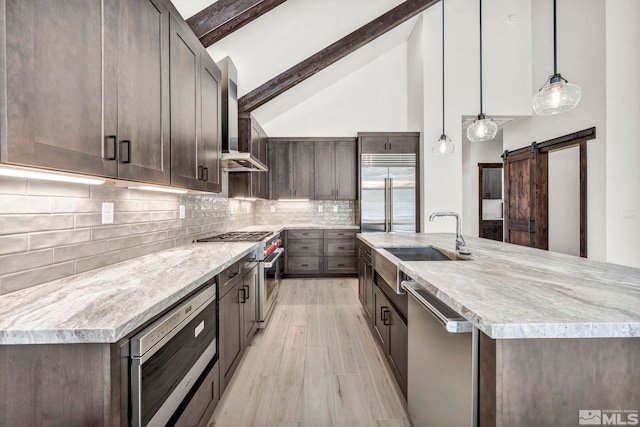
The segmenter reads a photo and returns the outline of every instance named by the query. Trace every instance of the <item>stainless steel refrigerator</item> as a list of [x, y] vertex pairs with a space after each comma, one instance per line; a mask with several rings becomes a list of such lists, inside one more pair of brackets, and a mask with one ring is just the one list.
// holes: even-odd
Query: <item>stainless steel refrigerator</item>
[[413, 233], [417, 231], [418, 218], [416, 177], [417, 173], [415, 154], [361, 154], [360, 193], [360, 222], [362, 232], [400, 232]]

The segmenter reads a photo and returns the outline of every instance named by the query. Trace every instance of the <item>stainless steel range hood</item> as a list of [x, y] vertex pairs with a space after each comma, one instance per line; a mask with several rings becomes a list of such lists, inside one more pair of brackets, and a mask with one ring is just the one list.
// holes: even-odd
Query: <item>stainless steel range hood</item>
[[222, 106], [221, 110], [222, 122], [222, 165], [224, 171], [231, 172], [268, 172], [268, 167], [249, 152], [240, 152], [238, 149], [238, 117], [237, 82], [237, 70], [232, 61], [228, 56], [217, 63], [222, 72], [221, 92], [222, 98]]

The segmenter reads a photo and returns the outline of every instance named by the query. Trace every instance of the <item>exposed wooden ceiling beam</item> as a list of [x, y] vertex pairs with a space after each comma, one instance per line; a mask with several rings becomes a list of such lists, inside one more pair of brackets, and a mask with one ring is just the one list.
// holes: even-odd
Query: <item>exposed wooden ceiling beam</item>
[[187, 20], [188, 24], [206, 48], [218, 41], [279, 5], [287, 0], [219, 0]]
[[251, 112], [257, 108], [356, 50], [428, 8], [441, 0], [407, 0], [394, 8], [320, 51], [311, 56], [243, 96], [239, 100], [238, 106], [240, 112]]

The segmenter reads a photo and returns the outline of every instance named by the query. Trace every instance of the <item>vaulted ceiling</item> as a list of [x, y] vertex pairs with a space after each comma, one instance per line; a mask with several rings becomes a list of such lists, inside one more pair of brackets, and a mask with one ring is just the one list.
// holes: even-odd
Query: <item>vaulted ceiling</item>
[[239, 82], [240, 110], [258, 111], [261, 121], [269, 121], [283, 112], [326, 88], [338, 79], [350, 74], [407, 40], [415, 22], [415, 16], [439, 0], [327, 0], [323, 1], [297, 0], [219, 0], [213, 3], [197, 1], [201, 10], [195, 11], [194, 0], [173, 0], [174, 4], [187, 20], [215, 60], [230, 56], [238, 68]]

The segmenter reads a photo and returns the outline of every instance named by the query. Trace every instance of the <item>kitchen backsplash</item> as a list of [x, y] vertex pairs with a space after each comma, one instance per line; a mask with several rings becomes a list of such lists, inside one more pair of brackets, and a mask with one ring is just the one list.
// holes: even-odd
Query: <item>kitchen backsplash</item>
[[[101, 186], [93, 186], [0, 177], [0, 295], [9, 292], [191, 242], [195, 238], [252, 225], [255, 217], [254, 202], [234, 200], [212, 195], [184, 195], [160, 193]], [[113, 202], [115, 212], [113, 225], [101, 225], [101, 202]], [[186, 219], [179, 219], [179, 207], [182, 203], [186, 209]]]
[[269, 201], [257, 200], [255, 207], [255, 221], [257, 225], [266, 224], [270, 224], [285, 225], [289, 223], [307, 223], [323, 225], [348, 225], [357, 223], [357, 203], [354, 201]]

